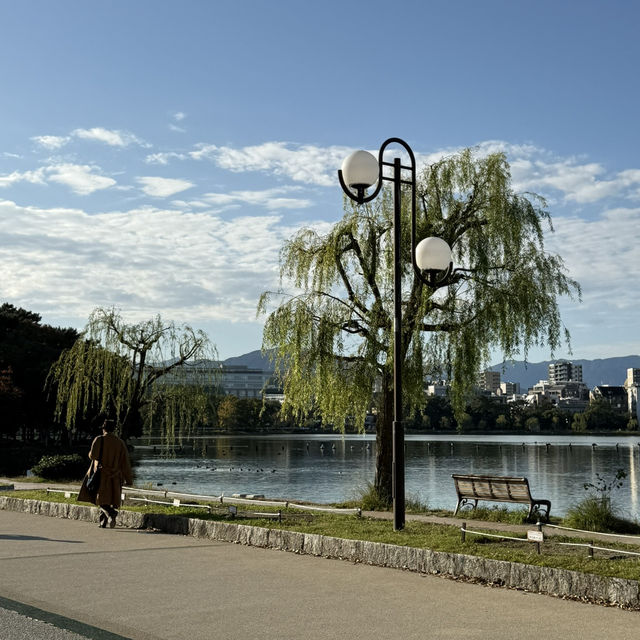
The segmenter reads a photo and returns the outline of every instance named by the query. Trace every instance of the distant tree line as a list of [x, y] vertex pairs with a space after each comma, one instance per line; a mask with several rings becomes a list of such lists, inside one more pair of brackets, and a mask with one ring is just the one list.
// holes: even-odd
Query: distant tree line
[[448, 399], [444, 397], [433, 396], [428, 398], [423, 408], [416, 410], [405, 423], [406, 428], [418, 431], [499, 432], [573, 432], [578, 433], [595, 432], [638, 431], [638, 421], [625, 411], [613, 408], [604, 400], [592, 401], [583, 412], [569, 412], [550, 404], [531, 405], [522, 400], [507, 404], [503, 404], [485, 396], [476, 396], [470, 400], [460, 418], [456, 420], [453, 409]]

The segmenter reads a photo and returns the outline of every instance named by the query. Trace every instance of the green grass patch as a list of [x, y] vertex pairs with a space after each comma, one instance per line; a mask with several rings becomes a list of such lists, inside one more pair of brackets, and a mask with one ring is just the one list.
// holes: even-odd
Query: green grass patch
[[[295, 509], [282, 509], [284, 522], [262, 517], [244, 517], [236, 519], [238, 523], [349, 539], [362, 540], [478, 556], [500, 560], [578, 571], [604, 576], [640, 580], [640, 558], [613, 552], [595, 552], [595, 558], [590, 559], [585, 548], [560, 546], [557, 542], [589, 542], [576, 537], [547, 537], [541, 555], [537, 554], [535, 548], [531, 543], [505, 540], [468, 534], [466, 542], [462, 542], [459, 526], [420, 522], [408, 520], [404, 531], [393, 532], [391, 521], [372, 518], [359, 518], [353, 515], [314, 513], [312, 517]], [[217, 505], [211, 505], [217, 510], [210, 514], [201, 509], [152, 504], [125, 504], [124, 509], [144, 513], [156, 513], [209, 520], [229, 521], [228, 508]], [[13, 491], [0, 494], [12, 497], [60, 502], [76, 503], [75, 497], [65, 498], [64, 494], [41, 491]], [[483, 530], [480, 522], [474, 523], [467, 528], [482, 532], [516, 538], [522, 535], [505, 531]], [[640, 545], [627, 545], [608, 542], [596, 544], [614, 549], [640, 552]], [[279, 508], [238, 506], [239, 515], [251, 513], [249, 509], [277, 514]], [[465, 513], [459, 521], [470, 521], [469, 513]], [[507, 517], [505, 513], [495, 517]]]

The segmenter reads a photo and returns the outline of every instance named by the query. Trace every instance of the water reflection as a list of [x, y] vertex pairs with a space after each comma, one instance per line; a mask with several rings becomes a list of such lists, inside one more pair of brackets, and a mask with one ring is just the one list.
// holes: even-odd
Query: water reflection
[[[375, 464], [375, 437], [369, 436], [302, 435], [298, 436], [269, 436], [221, 437], [195, 440], [172, 459], [163, 458], [150, 440], [135, 451], [137, 481], [174, 490], [216, 495], [237, 493], [262, 494], [268, 497], [319, 502], [335, 502], [351, 499], [373, 479]], [[528, 477], [534, 497], [551, 499], [553, 514], [560, 515], [585, 496], [584, 483], [598, 484], [598, 474], [609, 482], [620, 467], [628, 473], [623, 487], [612, 494], [614, 502], [626, 516], [635, 519], [640, 517], [637, 470], [640, 439], [636, 437], [619, 440], [585, 437], [547, 437], [543, 440], [519, 436], [484, 436], [408, 436], [406, 442], [406, 492], [433, 507], [454, 508], [456, 500], [451, 473], [493, 474]]]

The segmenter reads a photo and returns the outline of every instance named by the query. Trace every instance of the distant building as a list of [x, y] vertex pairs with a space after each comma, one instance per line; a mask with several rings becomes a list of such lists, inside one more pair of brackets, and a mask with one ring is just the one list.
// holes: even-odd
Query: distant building
[[562, 360], [548, 365], [548, 377], [550, 385], [555, 385], [567, 382], [583, 382], [582, 369], [582, 365], [574, 364], [568, 361]]
[[500, 382], [499, 389], [500, 395], [507, 396], [512, 396], [521, 394], [520, 387], [520, 382]]
[[430, 396], [447, 397], [449, 393], [450, 385], [443, 381], [427, 381], [425, 389], [425, 395]]
[[492, 393], [497, 394], [500, 388], [500, 371], [495, 371], [485, 370], [479, 374], [477, 383], [480, 390]]
[[607, 402], [612, 408], [625, 411], [628, 410], [628, 397], [627, 390], [622, 386], [599, 385], [599, 386], [594, 387], [590, 394], [591, 400], [602, 400]]
[[588, 389], [583, 382], [571, 381], [553, 384], [548, 380], [541, 380], [528, 391], [527, 399], [530, 403], [539, 404], [545, 402], [553, 404], [560, 408], [572, 411], [576, 411], [584, 409], [588, 405], [589, 393]]
[[627, 371], [627, 376], [624, 384], [627, 394], [627, 406], [630, 414], [640, 421], [640, 404], [638, 400], [640, 388], [640, 368], [629, 368]]
[[640, 411], [639, 394], [640, 386], [636, 385], [628, 388], [627, 390], [628, 410], [632, 417], [633, 415], [640, 423]]
[[211, 360], [201, 360], [196, 362], [184, 364], [180, 375], [176, 373], [165, 376], [163, 383], [168, 384], [192, 384], [205, 382], [206, 386], [220, 390], [226, 395], [231, 395], [241, 398], [262, 398], [264, 393], [268, 392], [270, 396], [277, 396], [282, 393], [274, 379], [274, 372], [250, 367], [243, 365], [226, 365], [220, 362]]
[[239, 398], [262, 398], [263, 392], [273, 377], [273, 371], [264, 371], [260, 369], [254, 369], [241, 365], [234, 366], [222, 365], [221, 372], [220, 385], [226, 394], [235, 396]]
[[582, 412], [586, 410], [590, 402], [586, 399], [582, 399], [578, 398], [569, 397], [567, 398], [561, 398], [558, 400], [557, 407], [559, 410], [566, 411], [571, 413]]
[[627, 376], [624, 385], [627, 388], [634, 386], [640, 386], [640, 368], [627, 368]]
[[527, 397], [528, 401], [534, 404], [548, 403], [557, 404], [558, 400], [562, 397], [562, 387], [559, 385], [551, 385], [548, 380], [541, 380], [528, 391]]

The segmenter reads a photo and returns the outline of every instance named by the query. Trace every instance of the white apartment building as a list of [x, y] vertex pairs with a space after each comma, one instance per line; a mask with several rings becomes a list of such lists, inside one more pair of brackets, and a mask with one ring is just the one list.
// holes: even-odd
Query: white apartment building
[[637, 418], [640, 423], [640, 404], [638, 401], [640, 386], [640, 368], [627, 368], [627, 375], [624, 386], [627, 392], [629, 413]]

